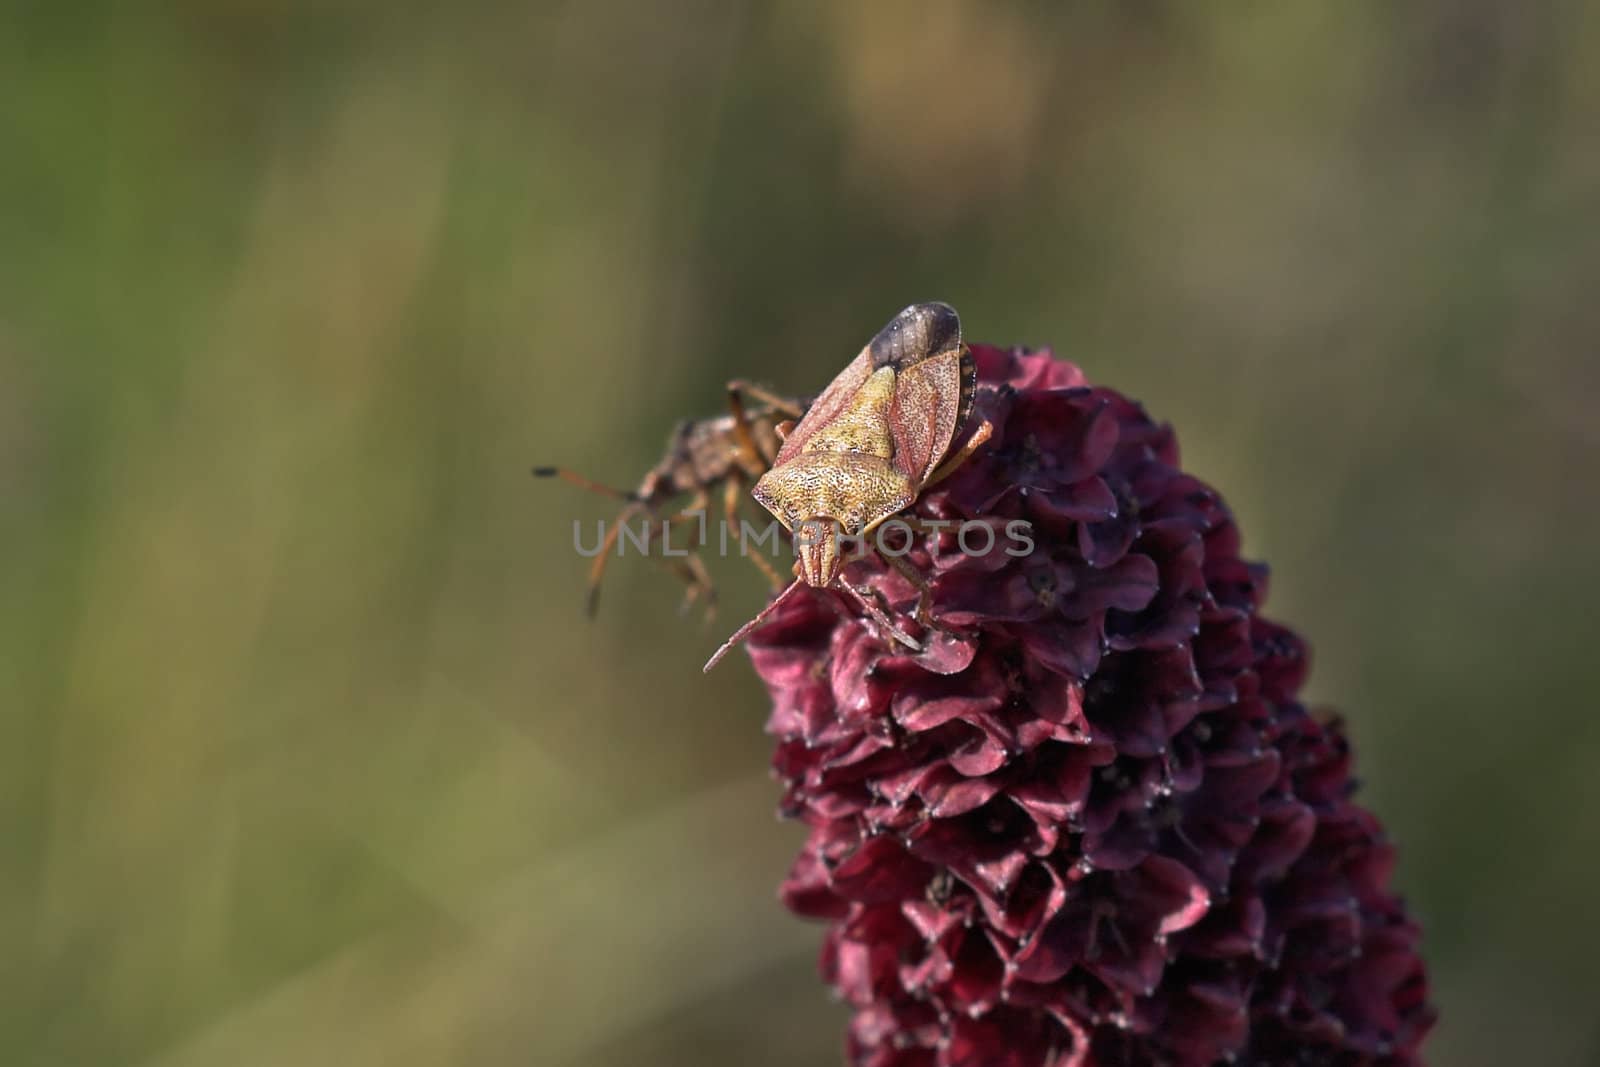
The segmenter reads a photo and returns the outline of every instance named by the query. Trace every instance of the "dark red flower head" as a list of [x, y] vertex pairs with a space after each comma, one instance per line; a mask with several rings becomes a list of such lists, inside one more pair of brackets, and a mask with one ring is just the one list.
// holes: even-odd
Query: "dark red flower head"
[[[1089, 1067], [1231, 1064], [1413, 1064], [1432, 1019], [1415, 925], [1386, 887], [1393, 855], [1375, 818], [1351, 802], [1348, 747], [1337, 723], [1316, 720], [1296, 698], [1308, 665], [1301, 638], [1259, 615], [1266, 570], [1239, 558], [1239, 531], [1214, 490], [1180, 470], [1174, 434], [1116, 392], [1088, 385], [1077, 368], [1042, 354], [973, 346], [980, 377], [979, 413], [995, 423], [995, 437], [952, 478], [921, 497], [916, 516], [966, 525], [915, 538], [908, 559], [934, 582], [933, 621], [914, 654], [830, 590], [791, 597], [750, 640], [751, 657], [769, 689], [785, 811], [811, 828], [782, 893], [793, 911], [829, 921], [821, 969], [854, 1009], [848, 1057], [862, 1067]], [[845, 572], [899, 614], [914, 610], [916, 588], [870, 553]]]

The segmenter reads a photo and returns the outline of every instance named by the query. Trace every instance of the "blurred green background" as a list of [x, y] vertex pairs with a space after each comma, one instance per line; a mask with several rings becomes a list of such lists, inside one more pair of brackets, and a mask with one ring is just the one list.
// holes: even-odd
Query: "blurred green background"
[[816, 390], [903, 304], [951, 300], [975, 340], [1048, 344], [1177, 425], [1190, 468], [1228, 494], [1254, 554], [1274, 565], [1271, 614], [1306, 631], [1318, 650], [1312, 697], [1348, 713], [1369, 802], [1402, 846], [1398, 882], [1424, 921], [1442, 1021], [1431, 1048], [1436, 1065], [1600, 1063], [1597, 636], [1600, 425], [1600, 6], [1574, 2], [720, 3], [403, 4], [198, 0], [172, 4], [6, 2], [0, 23], [0, 1054], [5, 1065], [808, 1065], [838, 1063], [844, 1016], [813, 975], [818, 929], [786, 916], [773, 896], [799, 833], [775, 821], [760, 687], [739, 660], [702, 679], [704, 656], [762, 600], [753, 568], [714, 560], [725, 609], [709, 629], [678, 620], [674, 578], [639, 559], [614, 564], [598, 622], [586, 625], [570, 522], [609, 516], [608, 502], [527, 475], [531, 463], [564, 462], [610, 483], [633, 483], [679, 417], [717, 412], [723, 380], [745, 374], [794, 392]]

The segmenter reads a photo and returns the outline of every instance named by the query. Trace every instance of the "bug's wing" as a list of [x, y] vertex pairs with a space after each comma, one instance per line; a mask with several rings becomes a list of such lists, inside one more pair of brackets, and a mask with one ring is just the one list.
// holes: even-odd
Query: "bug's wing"
[[919, 486], [945, 456], [972, 411], [976, 382], [975, 366], [970, 351], [962, 340], [960, 319], [956, 311], [945, 303], [929, 302], [911, 305], [894, 317], [868, 345], [876, 367], [891, 366], [897, 371], [896, 400], [891, 410], [891, 428], [895, 443], [894, 466]]
[[899, 372], [890, 413], [891, 431], [895, 447], [893, 466], [920, 487], [948, 452], [960, 428], [964, 406], [970, 411], [970, 394], [964, 392], [962, 355], [967, 350], [963, 347], [919, 362]]
[[868, 344], [876, 368], [891, 366], [899, 373], [929, 358], [962, 348], [960, 319], [955, 310], [947, 304], [936, 302], [909, 305], [891, 319]]
[[960, 344], [960, 399], [951, 443], [959, 436], [969, 420], [974, 406], [977, 383], [975, 360], [970, 350], [965, 344]]
[[806, 442], [821, 427], [830, 424], [848, 404], [874, 370], [870, 348], [864, 350], [842, 371], [816, 399], [784, 441], [773, 466], [781, 465], [802, 451]]

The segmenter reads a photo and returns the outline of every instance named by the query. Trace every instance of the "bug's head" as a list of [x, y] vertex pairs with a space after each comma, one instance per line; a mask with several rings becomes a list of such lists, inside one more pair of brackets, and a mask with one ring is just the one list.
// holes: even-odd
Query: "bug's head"
[[880, 519], [902, 508], [908, 501], [903, 497], [880, 491], [873, 481], [848, 476], [853, 468], [837, 463], [835, 457], [827, 456], [807, 462], [799, 462], [775, 468], [759, 479], [751, 494], [792, 533], [802, 579], [809, 585], [820, 588], [832, 583], [843, 566], [847, 541], [857, 543]]
[[808, 585], [819, 588], [830, 585], [841, 569], [843, 561], [842, 541], [845, 535], [844, 529], [837, 520], [823, 517], [814, 517], [801, 521], [794, 529], [794, 540], [800, 567], [800, 575]]

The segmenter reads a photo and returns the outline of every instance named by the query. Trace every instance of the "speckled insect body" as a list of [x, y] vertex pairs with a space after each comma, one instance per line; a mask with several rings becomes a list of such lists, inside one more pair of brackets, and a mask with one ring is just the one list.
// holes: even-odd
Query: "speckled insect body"
[[817, 399], [805, 416], [786, 437], [772, 468], [757, 481], [752, 495], [792, 532], [805, 532], [796, 540], [801, 576], [807, 584], [820, 588], [832, 584], [842, 563], [839, 546], [843, 537], [859, 538], [913, 503], [945, 457], [971, 414], [976, 377], [970, 352], [962, 342], [959, 317], [947, 304], [929, 303], [910, 306], [892, 319]]
[[[915, 502], [925, 488], [943, 479], [988, 438], [993, 428], [985, 421], [961, 448], [951, 452], [972, 416], [976, 384], [975, 367], [954, 309], [940, 302], [910, 305], [891, 320], [817, 398], [797, 425], [787, 431], [772, 467], [755, 484], [752, 495], [795, 536], [797, 578], [767, 609], [733, 635], [705, 666], [709, 669], [800, 584], [820, 588], [837, 585], [856, 593], [842, 577], [842, 541], [864, 537]], [[917, 643], [892, 624], [872, 603], [855, 596], [900, 641], [915, 648]], [[884, 557], [900, 569], [901, 561]]]
[[[594, 614], [605, 567], [624, 527], [642, 517], [660, 518], [668, 528], [704, 518], [714, 493], [721, 493], [725, 521], [738, 528], [737, 513], [744, 491], [769, 469], [781, 445], [780, 428], [806, 412], [809, 400], [780, 396], [746, 382], [736, 380], [728, 385], [729, 414], [681, 421], [672, 432], [662, 459], [646, 473], [634, 490], [626, 491], [599, 484], [562, 467], [536, 467], [535, 476], [558, 477], [589, 491], [626, 502], [606, 531], [590, 569], [587, 611]], [[686, 582], [685, 608], [698, 601], [710, 612], [715, 604], [715, 587], [700, 557], [691, 550], [661, 557]], [[756, 554], [749, 556], [777, 587], [784, 584], [773, 569]], [[686, 498], [686, 504], [668, 515], [668, 505]]]

